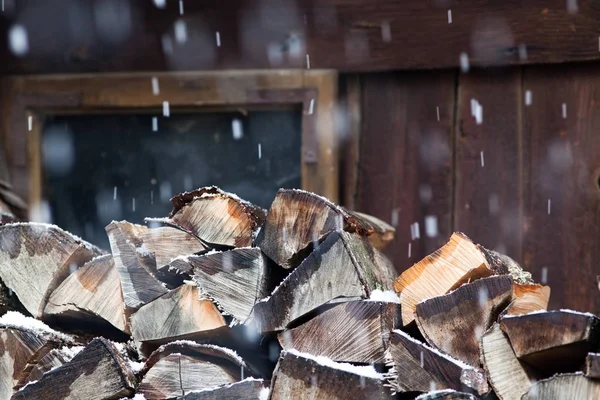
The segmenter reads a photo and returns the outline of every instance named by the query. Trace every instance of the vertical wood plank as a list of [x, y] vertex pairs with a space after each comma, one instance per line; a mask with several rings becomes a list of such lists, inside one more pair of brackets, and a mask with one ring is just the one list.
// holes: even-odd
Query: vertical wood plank
[[[439, 71], [434, 74], [422, 72], [414, 73], [364, 75], [362, 89], [362, 126], [360, 150], [358, 209], [396, 225], [396, 238], [385, 251], [392, 259], [398, 271], [403, 271], [445, 242], [451, 233], [451, 179], [452, 159], [451, 152], [455, 81], [455, 73], [451, 71]], [[414, 222], [419, 224], [419, 238], [412, 239], [411, 226]]]
[[596, 277], [600, 272], [600, 140], [600, 73], [595, 65], [554, 66], [525, 68], [524, 91], [531, 91], [531, 106], [524, 106], [524, 175], [525, 201], [524, 266], [534, 274], [536, 280], [546, 279], [552, 290], [549, 306], [556, 308], [567, 308], [598, 313], [600, 309], [600, 299]]
[[[462, 231], [475, 241], [489, 248], [495, 249], [518, 260], [521, 258], [521, 195], [520, 148], [519, 134], [521, 119], [520, 115], [521, 93], [521, 68], [513, 68], [508, 70], [478, 70], [461, 75], [459, 80], [458, 111], [456, 137], [455, 230]], [[478, 107], [481, 107], [481, 116], [475, 115]]]
[[339, 104], [343, 106], [343, 111], [342, 115], [345, 120], [337, 121], [340, 126], [336, 127], [341, 137], [340, 141], [343, 148], [342, 154], [341, 173], [340, 181], [342, 185], [342, 205], [351, 210], [355, 209], [357, 199], [360, 149], [361, 127], [361, 82], [359, 74], [352, 74], [344, 77], [342, 86], [343, 94], [342, 100]]

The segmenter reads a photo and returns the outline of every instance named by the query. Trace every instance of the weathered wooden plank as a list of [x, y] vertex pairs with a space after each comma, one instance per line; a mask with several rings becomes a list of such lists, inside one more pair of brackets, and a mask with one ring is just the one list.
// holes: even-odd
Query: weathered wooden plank
[[359, 189], [357, 209], [366, 212], [394, 225], [397, 229], [395, 239], [385, 252], [391, 258], [398, 271], [403, 271], [413, 263], [441, 246], [451, 233], [451, 164], [455, 82], [454, 72], [445, 71], [433, 75], [429, 73], [412, 73], [365, 75], [362, 80], [362, 127], [360, 149]]
[[586, 378], [583, 374], [561, 374], [539, 381], [532, 385], [528, 392], [521, 397], [522, 400], [533, 400], [537, 399], [552, 400], [566, 400], [595, 399], [600, 398], [600, 381]]
[[600, 313], [600, 297], [597, 290], [598, 261], [600, 257], [600, 247], [597, 240], [600, 235], [600, 138], [597, 131], [600, 121], [600, 114], [597, 110], [600, 91], [600, 77], [594, 65], [562, 67], [525, 68], [523, 85], [525, 91], [531, 91], [532, 105], [524, 108], [524, 181], [525, 201], [524, 266], [533, 273], [535, 279], [553, 288], [549, 308], [566, 308]]
[[455, 142], [456, 172], [454, 215], [454, 229], [459, 230], [474, 238], [483, 245], [517, 259], [521, 257], [521, 238], [522, 228], [520, 209], [521, 174], [519, 161], [521, 145], [519, 137], [521, 118], [520, 112], [523, 101], [521, 90], [521, 71], [517, 68], [506, 70], [479, 70], [460, 75], [459, 83]]

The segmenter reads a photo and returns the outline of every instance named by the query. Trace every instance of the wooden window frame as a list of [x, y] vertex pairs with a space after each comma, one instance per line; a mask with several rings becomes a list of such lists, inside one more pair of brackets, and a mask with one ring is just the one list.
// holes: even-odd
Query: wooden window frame
[[[218, 111], [230, 109], [274, 109], [291, 106], [302, 106], [301, 153], [301, 176], [302, 188], [322, 195], [335, 202], [339, 202], [339, 139], [334, 128], [334, 114], [336, 106], [338, 83], [337, 72], [333, 70], [249, 70], [245, 71], [217, 71], [161, 73], [20, 76], [6, 78], [3, 99], [6, 118], [3, 127], [9, 169], [15, 191], [24, 198], [32, 209], [43, 200], [42, 187], [41, 137], [45, 115], [80, 115], [103, 112], [152, 112], [162, 114], [163, 101], [168, 101], [171, 112], [179, 111]], [[155, 76], [158, 80], [160, 89], [158, 95], [153, 95], [152, 80]]]

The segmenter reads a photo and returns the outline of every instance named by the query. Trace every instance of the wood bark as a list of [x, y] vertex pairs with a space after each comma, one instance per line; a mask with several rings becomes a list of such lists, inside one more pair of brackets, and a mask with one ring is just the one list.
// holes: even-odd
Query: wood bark
[[600, 319], [591, 314], [587, 314], [564, 310], [559, 311], [549, 311], [516, 316], [505, 317], [501, 318], [501, 328], [507, 335], [518, 358], [548, 376], [558, 372], [572, 372], [577, 371], [583, 366], [588, 352], [596, 350], [599, 342]]
[[491, 385], [495, 393], [500, 400], [520, 399], [522, 395], [528, 391], [531, 384], [530, 380], [522, 364], [517, 358], [506, 335], [501, 330], [499, 324], [495, 323], [481, 338], [481, 362]]
[[234, 383], [254, 374], [252, 370], [247, 367], [243, 360], [232, 351], [222, 347], [211, 345], [202, 345], [187, 341], [179, 341], [161, 347], [150, 355], [142, 372], [142, 377], [138, 392], [142, 394], [148, 399], [167, 399], [186, 395], [194, 391], [203, 390]]
[[377, 363], [383, 363], [385, 351], [388, 347], [390, 331], [401, 326], [400, 304], [372, 301], [352, 301], [339, 304], [297, 327], [283, 332], [278, 335], [278, 339], [284, 350], [292, 349], [317, 356], [323, 356], [338, 362]]
[[129, 366], [118, 352], [112, 343], [99, 337], [91, 342], [69, 362], [44, 374], [39, 381], [26, 386], [12, 396], [12, 400], [39, 399], [82, 399], [96, 400], [118, 399], [134, 394], [135, 377]]
[[391, 289], [395, 273], [393, 269], [365, 239], [356, 234], [351, 234], [344, 231], [335, 231], [328, 236], [273, 292], [269, 298], [256, 304], [254, 310], [255, 322], [259, 331], [264, 332], [280, 331], [286, 328], [291, 322], [304, 315], [331, 301], [352, 300], [369, 297], [371, 292], [376, 288]]
[[337, 363], [322, 357], [315, 357], [305, 353], [300, 353], [293, 351], [283, 351], [273, 375], [270, 398], [272, 400], [287, 399], [309, 399], [313, 398], [326, 400], [367, 399], [390, 399], [390, 393], [385, 384], [385, 380], [382, 375], [377, 373], [372, 366], [357, 367], [350, 364]]
[[242, 381], [212, 389], [208, 389], [199, 391], [193, 391], [181, 397], [181, 400], [236, 400], [240, 399], [253, 400], [264, 400], [268, 399], [269, 391], [268, 382], [263, 381], [262, 379], [251, 378], [247, 378]]
[[415, 318], [420, 331], [425, 338], [428, 344], [439, 349], [448, 354], [475, 367], [479, 365], [480, 353], [479, 344], [482, 336], [496, 320], [501, 311], [505, 309], [512, 300], [512, 279], [508, 276], [491, 276], [493, 277], [479, 279], [472, 283], [464, 285], [446, 295], [431, 298], [416, 304]]
[[44, 310], [44, 318], [66, 318], [72, 322], [82, 324], [88, 322], [93, 323], [98, 320], [105, 321], [124, 333], [129, 333], [129, 325], [127, 321], [119, 274], [114, 264], [112, 255], [104, 255], [92, 259], [72, 274], [52, 293]]
[[503, 313], [503, 315], [517, 315], [526, 314], [535, 311], [543, 311], [547, 310], [551, 291], [549, 286], [544, 286], [537, 284], [531, 284], [523, 285], [515, 283], [513, 285], [513, 300], [512, 302]]
[[263, 224], [265, 217], [265, 210], [239, 198], [233, 194], [225, 192], [213, 186], [198, 189], [191, 192], [186, 192], [173, 197], [171, 201], [174, 207], [166, 222], [192, 233], [196, 236], [206, 245], [210, 247], [242, 247], [251, 246], [258, 227]]
[[395, 392], [410, 392], [414, 391], [425, 392], [432, 390], [449, 389], [460, 391], [467, 387], [475, 393], [481, 395], [486, 394], [489, 390], [485, 374], [480, 370], [464, 363], [440, 352], [414, 339], [407, 334], [399, 330], [394, 330], [391, 335], [390, 346], [386, 353], [386, 363], [392, 368], [388, 374], [388, 379]]
[[53, 290], [57, 288], [70, 273], [100, 253], [98, 249], [55, 226], [38, 223], [20, 223], [0, 226], [0, 277], [4, 284], [14, 292], [28, 312], [37, 317], [41, 317], [48, 298]]
[[575, 374], [566, 374], [558, 375], [537, 382], [532, 385], [528, 392], [521, 397], [522, 400], [535, 400], [539, 399], [548, 400], [571, 400], [594, 399], [600, 398], [600, 381], [586, 378], [582, 373]]
[[600, 353], [589, 353], [586, 358], [585, 375], [589, 378], [600, 379]]

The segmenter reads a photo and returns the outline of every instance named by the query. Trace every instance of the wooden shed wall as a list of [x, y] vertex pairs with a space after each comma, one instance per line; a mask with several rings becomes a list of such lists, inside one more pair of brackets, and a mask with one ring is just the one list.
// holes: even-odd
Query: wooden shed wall
[[[546, 280], [552, 289], [551, 306], [600, 312], [597, 276], [600, 272], [600, 77], [597, 63], [576, 65], [532, 66], [471, 71], [467, 74], [451, 71], [364, 74], [360, 76], [361, 132], [359, 145], [358, 182], [355, 194], [356, 208], [389, 221], [397, 220], [397, 237], [386, 251], [401, 272], [441, 245], [454, 230], [460, 230], [485, 246], [503, 251], [524, 265], [537, 281]], [[470, 108], [473, 99], [483, 107], [483, 123], [477, 124]], [[411, 223], [420, 224], [420, 238], [411, 241]], [[432, 225], [437, 220], [437, 231], [433, 237]], [[426, 220], [429, 216], [429, 228], [426, 232]]]

